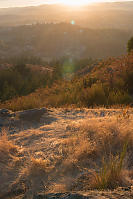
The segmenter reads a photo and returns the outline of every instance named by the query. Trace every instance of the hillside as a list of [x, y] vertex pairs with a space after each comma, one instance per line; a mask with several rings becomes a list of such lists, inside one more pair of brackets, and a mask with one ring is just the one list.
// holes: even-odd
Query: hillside
[[[22, 96], [21, 90], [16, 90], [19, 91], [21, 97], [12, 98], [8, 98], [8, 94], [7, 99], [12, 99], [0, 103], [0, 108], [5, 108], [13, 110], [22, 110], [32, 108], [51, 107], [55, 107], [72, 106], [81, 107], [104, 106], [109, 107], [113, 105], [119, 106], [124, 105], [132, 105], [133, 101], [133, 90], [132, 86], [133, 82], [133, 53], [121, 56], [122, 57], [104, 59], [100, 61], [95, 62], [91, 60], [81, 60], [76, 63], [69, 60], [65, 60], [54, 62], [52, 62], [54, 71], [52, 76], [40, 76], [42, 79], [41, 88], [37, 89], [33, 92], [26, 96]], [[9, 87], [6, 86], [7, 90], [7, 94], [9, 93], [12, 88], [16, 88], [15, 77], [21, 86], [21, 82], [15, 75], [11, 73], [10, 82], [5, 76], [5, 81], [3, 75], [1, 77], [1, 86], [3, 81], [7, 82]], [[44, 81], [46, 86], [42, 87]], [[1, 90], [5, 88], [3, 83], [3, 87], [1, 87]], [[34, 82], [30, 81], [29, 85]], [[78, 70], [74, 70], [77, 66]], [[38, 84], [38, 77], [37, 79], [36, 79]], [[23, 89], [23, 83], [22, 86]]]
[[126, 46], [128, 41], [132, 35], [131, 31], [124, 30], [114, 29], [108, 28], [110, 29], [94, 29], [94, 27], [91, 28], [93, 29], [83, 28], [80, 26], [67, 23], [61, 23], [57, 24], [52, 23], [48, 24], [42, 24], [19, 26], [18, 27], [2, 28], [0, 30], [0, 55], [1, 59], [12, 57], [23, 56], [21, 55], [41, 57], [45, 61], [50, 61], [53, 59], [59, 59], [63, 57], [70, 57], [75, 59], [88, 58], [99, 59], [108, 57], [113, 56], [119, 56], [126, 53], [127, 48]]
[[61, 57], [68, 56], [74, 58], [88, 58], [99, 59], [114, 56], [119, 56], [126, 53], [126, 48], [127, 42], [133, 34], [133, 24], [132, 20], [133, 16], [133, 2], [111, 2], [109, 3], [93, 3], [86, 6], [76, 7], [78, 8], [58, 4], [34, 6], [28, 7], [0, 8], [0, 58], [5, 58], [23, 55], [42, 57], [41, 58], [46, 61], [50, 61], [53, 59], [60, 59]]
[[73, 20], [77, 23], [76, 24], [81, 26], [82, 27], [98, 29], [117, 29], [132, 30], [133, 22], [132, 23], [133, 13], [133, 3], [131, 2], [111, 2], [109, 3], [97, 3], [91, 4], [87, 6], [79, 8], [73, 8], [61, 5], [45, 5], [32, 7], [0, 9], [0, 26], [22, 25], [26, 24], [30, 24], [38, 22], [54, 22], [58, 23], [62, 22], [66, 22], [68, 23]]

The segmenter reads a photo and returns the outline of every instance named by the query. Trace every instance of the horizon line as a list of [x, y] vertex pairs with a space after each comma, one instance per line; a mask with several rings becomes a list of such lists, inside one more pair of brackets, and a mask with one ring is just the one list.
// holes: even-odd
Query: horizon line
[[[15, 6], [11, 6], [1, 7], [0, 5], [0, 9], [4, 9], [15, 8], [22, 8], [31, 7], [35, 7], [47, 5], [62, 5], [68, 7], [73, 7], [68, 5], [67, 5], [63, 3], [57, 2], [47, 2], [45, 3], [40, 3], [33, 5], [31, 4], [30, 6], [30, 4], [26, 6], [27, 5], [19, 5], [21, 6], [17, 5]], [[78, 7], [83, 7], [87, 6], [91, 4], [106, 3], [123, 3], [127, 2], [125, 3], [129, 2], [133, 2], [133, 0], [117, 0], [119, 1], [111, 0], [98, 0], [100, 1], [89, 2], [85, 5], [82, 5]]]

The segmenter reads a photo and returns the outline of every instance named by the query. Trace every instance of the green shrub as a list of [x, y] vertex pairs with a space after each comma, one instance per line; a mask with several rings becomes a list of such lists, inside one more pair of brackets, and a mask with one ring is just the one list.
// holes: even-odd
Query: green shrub
[[43, 87], [47, 85], [47, 81], [51, 79], [50, 75], [48, 75], [38, 72], [40, 71], [35, 71], [35, 72], [30, 69], [24, 64], [22, 63], [21, 65], [21, 63], [11, 67], [10, 69], [2, 70], [0, 72], [0, 100], [3, 101], [11, 99], [14, 97], [19, 96], [24, 96], [29, 94], [33, 92], [38, 88], [39, 88]]
[[131, 38], [128, 42], [127, 46], [128, 52], [131, 52], [133, 49], [133, 37], [131, 37]]

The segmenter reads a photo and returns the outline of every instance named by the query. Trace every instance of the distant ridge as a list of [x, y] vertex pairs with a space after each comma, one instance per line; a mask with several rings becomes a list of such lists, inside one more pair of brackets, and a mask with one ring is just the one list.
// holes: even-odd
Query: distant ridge
[[[131, 30], [133, 26], [133, 3], [132, 1], [122, 2], [124, 1], [120, 2], [109, 2], [97, 3], [91, 4], [74, 10], [73, 11], [71, 7], [63, 5], [55, 4], [50, 5], [46, 4], [38, 6], [21, 7], [15, 8], [6, 8], [0, 9], [0, 26], [11, 26], [29, 24], [27, 23], [42, 22], [46, 21], [53, 22], [69, 22], [74, 19], [76, 23], [84, 27], [95, 28], [106, 28], [129, 29]], [[12, 18], [8, 18], [8, 16], [12, 16]], [[1, 19], [2, 16], [2, 21]]]

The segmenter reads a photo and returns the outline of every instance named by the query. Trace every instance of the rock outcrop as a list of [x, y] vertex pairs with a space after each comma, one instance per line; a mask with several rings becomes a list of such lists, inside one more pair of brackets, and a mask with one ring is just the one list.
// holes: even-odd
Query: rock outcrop
[[23, 111], [13, 112], [7, 109], [0, 109], [0, 131], [1, 131], [3, 127], [8, 127], [14, 125], [12, 126], [16, 127], [20, 125], [20, 123], [25, 122], [25, 124], [28, 123], [39, 123], [42, 117], [47, 111], [47, 109], [45, 108], [38, 109], [36, 108], [37, 109], [32, 109]]
[[30, 121], [28, 122], [32, 121], [31, 122], [37, 121], [38, 123], [45, 112], [46, 114], [47, 110], [46, 108], [37, 109], [36, 107], [36, 109], [32, 109], [19, 112], [16, 113], [17, 118], [24, 121]]

